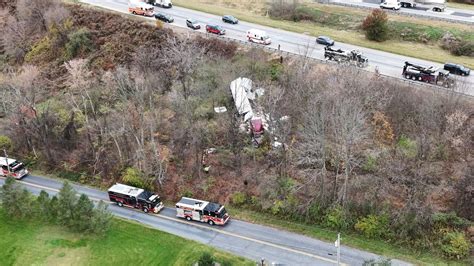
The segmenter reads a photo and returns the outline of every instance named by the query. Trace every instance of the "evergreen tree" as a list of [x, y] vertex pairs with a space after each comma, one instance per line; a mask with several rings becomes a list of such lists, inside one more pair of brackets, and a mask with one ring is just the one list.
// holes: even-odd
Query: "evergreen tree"
[[74, 209], [76, 205], [77, 199], [76, 192], [71, 185], [66, 181], [58, 194], [57, 216], [57, 220], [59, 224], [67, 226], [72, 226], [75, 218], [74, 214], [75, 210]]
[[56, 195], [54, 195], [49, 202], [48, 211], [48, 221], [53, 221], [51, 222], [57, 221], [59, 204], [59, 201]]
[[107, 204], [102, 201], [100, 201], [96, 207], [93, 214], [92, 218], [92, 222], [91, 231], [97, 234], [103, 234], [110, 228], [112, 219], [112, 214], [107, 210], [108, 206]]
[[5, 183], [2, 187], [0, 191], [0, 199], [2, 202], [2, 206], [8, 215], [13, 217], [20, 218], [28, 218], [32, 216], [33, 205], [32, 207], [33, 200], [31, 194], [26, 190], [21, 188], [19, 184], [11, 177], [8, 177]]
[[72, 222], [73, 229], [81, 232], [85, 232], [91, 229], [93, 223], [94, 205], [90, 199], [84, 194], [82, 194], [76, 204], [74, 210], [73, 214], [74, 218]]
[[49, 211], [50, 205], [50, 200], [49, 195], [46, 191], [42, 190], [39, 195], [36, 199], [35, 204], [35, 211], [36, 217], [44, 221], [50, 220], [50, 209]]

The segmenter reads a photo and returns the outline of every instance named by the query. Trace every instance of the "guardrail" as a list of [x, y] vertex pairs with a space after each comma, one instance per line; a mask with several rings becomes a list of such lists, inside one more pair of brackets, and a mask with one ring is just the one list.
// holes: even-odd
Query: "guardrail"
[[[297, 56], [299, 57], [304, 56], [298, 53], [283, 50], [276, 48], [271, 47], [267, 45], [258, 44], [238, 39], [234, 39], [219, 35], [211, 34], [206, 32], [194, 31], [194, 33], [201, 34], [208, 38], [216, 38], [222, 40], [226, 42], [232, 42], [237, 43], [241, 45], [249, 46], [262, 49], [267, 50], [273, 53], [278, 53], [282, 56]], [[441, 86], [411, 80], [403, 78], [402, 76], [398, 77], [390, 76], [385, 74], [379, 73], [377, 77], [387, 80], [394, 80], [401, 81], [408, 85], [420, 86], [428, 88], [435, 90], [439, 92], [448, 93], [454, 93], [470, 98], [474, 98], [474, 95], [472, 95], [457, 91]], [[333, 65], [341, 65], [336, 62], [318, 58], [310, 57], [308, 56], [307, 58], [318, 63], [328, 64]], [[365, 68], [357, 68], [367, 72], [374, 73], [374, 72]]]

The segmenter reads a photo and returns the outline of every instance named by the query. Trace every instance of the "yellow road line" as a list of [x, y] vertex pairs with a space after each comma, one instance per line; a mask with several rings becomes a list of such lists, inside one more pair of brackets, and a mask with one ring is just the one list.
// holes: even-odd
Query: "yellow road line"
[[[215, 228], [210, 227], [199, 224], [188, 222], [184, 220], [172, 217], [170, 217], [160, 214], [149, 214], [151, 215], [160, 218], [200, 228], [217, 232], [226, 235], [242, 239], [260, 244], [269, 246], [287, 251], [318, 259], [324, 261], [332, 263], [337, 264], [337, 261], [316, 255], [302, 251], [283, 246], [269, 242], [252, 238], [229, 232]], [[46, 190], [58, 192], [60, 190], [40, 185], [22, 181], [17, 180], [17, 182], [30, 186]], [[100, 199], [92, 197], [88, 197], [92, 200], [97, 201], [101, 201]], [[111, 204], [114, 202], [103, 200], [102, 201]], [[340, 263], [342, 265], [347, 266], [347, 264]]]

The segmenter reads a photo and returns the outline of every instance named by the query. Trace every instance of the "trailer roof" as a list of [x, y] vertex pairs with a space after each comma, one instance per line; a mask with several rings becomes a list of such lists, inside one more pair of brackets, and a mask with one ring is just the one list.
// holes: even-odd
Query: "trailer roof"
[[179, 206], [187, 207], [199, 210], [203, 210], [209, 203], [210, 202], [195, 199], [184, 197], [180, 198], [182, 199], [175, 205], [181, 205]]
[[131, 196], [136, 197], [145, 191], [142, 189], [126, 185], [117, 183], [107, 190], [110, 192], [113, 192], [127, 195]]

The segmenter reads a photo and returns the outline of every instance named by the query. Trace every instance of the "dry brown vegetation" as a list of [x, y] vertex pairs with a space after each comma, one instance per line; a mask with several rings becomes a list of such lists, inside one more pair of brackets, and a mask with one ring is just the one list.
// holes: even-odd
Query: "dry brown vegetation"
[[[10, 153], [30, 162], [31, 167], [52, 170], [71, 180], [105, 186], [125, 178], [129, 183], [158, 190], [165, 199], [174, 200], [184, 195], [231, 203], [285, 218], [316, 224], [339, 230], [355, 230], [367, 236], [424, 249], [434, 248], [447, 257], [465, 257], [470, 244], [465, 235], [473, 219], [473, 157], [474, 115], [473, 102], [455, 93], [418, 90], [353, 68], [321, 66], [306, 58], [285, 58], [283, 64], [260, 49], [240, 49], [234, 44], [211, 39], [178, 36], [170, 30], [161, 29], [116, 15], [69, 5], [62, 14], [70, 14], [46, 24], [46, 29], [18, 39], [3, 35], [4, 50], [0, 80], [2, 123], [8, 125], [2, 132], [14, 141]], [[255, 87], [265, 87], [265, 95], [257, 100], [268, 115], [268, 127], [263, 144], [255, 148], [248, 133], [240, 131], [241, 118], [237, 116], [229, 91], [229, 83], [237, 77], [250, 77]], [[10, 30], [26, 22], [11, 13], [3, 13]], [[461, 243], [454, 254], [442, 249], [453, 239]], [[212, 108], [225, 105], [228, 111], [218, 115]], [[280, 148], [271, 147], [275, 139], [285, 144]], [[203, 160], [211, 167], [209, 173], [202, 171]], [[217, 153], [205, 154], [205, 149], [217, 148]]]

